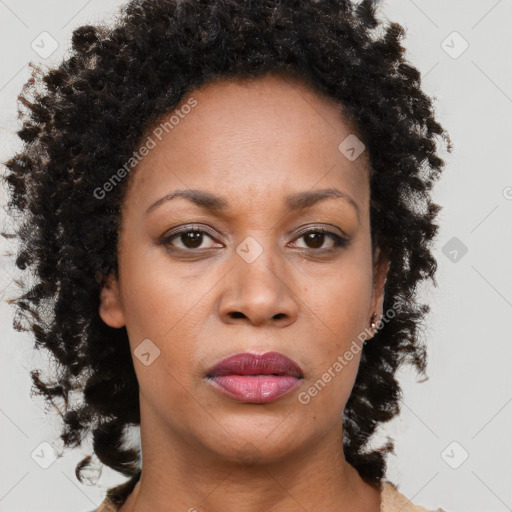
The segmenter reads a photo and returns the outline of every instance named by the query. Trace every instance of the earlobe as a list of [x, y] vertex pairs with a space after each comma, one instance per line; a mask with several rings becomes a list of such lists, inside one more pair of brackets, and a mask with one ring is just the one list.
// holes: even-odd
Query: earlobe
[[99, 315], [106, 324], [114, 328], [119, 328], [125, 326], [125, 320], [120, 298], [119, 286], [113, 275], [110, 275], [107, 280], [100, 293], [100, 298]]

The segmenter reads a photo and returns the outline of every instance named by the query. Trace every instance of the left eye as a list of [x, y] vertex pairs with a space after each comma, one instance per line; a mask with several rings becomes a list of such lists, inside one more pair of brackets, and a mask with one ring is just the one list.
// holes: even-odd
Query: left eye
[[338, 235], [334, 233], [324, 229], [318, 228], [314, 229], [301, 234], [297, 239], [298, 240], [303, 239], [306, 245], [305, 249], [321, 249], [326, 239], [330, 239], [332, 243], [331, 246], [323, 249], [330, 249], [346, 245], [346, 240]]

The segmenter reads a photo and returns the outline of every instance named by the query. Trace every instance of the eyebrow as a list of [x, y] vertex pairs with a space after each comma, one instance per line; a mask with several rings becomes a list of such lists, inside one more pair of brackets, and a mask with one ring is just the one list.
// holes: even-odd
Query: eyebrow
[[[224, 198], [205, 191], [194, 189], [183, 189], [174, 191], [164, 196], [153, 203], [146, 209], [146, 215], [162, 204], [176, 198], [184, 198], [189, 200], [201, 208], [215, 213], [223, 211], [227, 209], [229, 205], [228, 201]], [[307, 208], [323, 200], [341, 198], [346, 200], [355, 208], [358, 218], [360, 214], [358, 205], [351, 196], [334, 188], [328, 188], [306, 191], [297, 193], [287, 196], [286, 201], [286, 205], [289, 210], [294, 211]]]

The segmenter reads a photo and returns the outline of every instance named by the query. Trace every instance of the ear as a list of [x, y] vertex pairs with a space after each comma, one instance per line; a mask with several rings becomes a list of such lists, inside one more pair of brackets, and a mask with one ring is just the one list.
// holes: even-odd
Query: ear
[[112, 274], [110, 274], [100, 293], [100, 298], [99, 315], [106, 324], [114, 328], [119, 328], [125, 326], [125, 320], [120, 298], [120, 294], [118, 282]]
[[383, 313], [384, 291], [390, 265], [390, 261], [382, 251], [378, 247], [376, 250], [376, 255], [374, 259], [373, 276], [373, 288], [371, 306], [369, 312], [368, 325], [371, 321], [371, 317], [375, 315], [375, 321], [378, 325]]

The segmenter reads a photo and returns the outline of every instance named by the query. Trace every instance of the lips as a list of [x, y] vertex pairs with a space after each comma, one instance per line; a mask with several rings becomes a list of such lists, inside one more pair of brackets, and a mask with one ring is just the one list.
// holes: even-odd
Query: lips
[[207, 379], [216, 391], [238, 402], [245, 403], [267, 403], [272, 402], [296, 389], [301, 383], [304, 376], [301, 368], [289, 358], [277, 352], [269, 352], [259, 355], [246, 352], [229, 357], [219, 362], [207, 372]]

